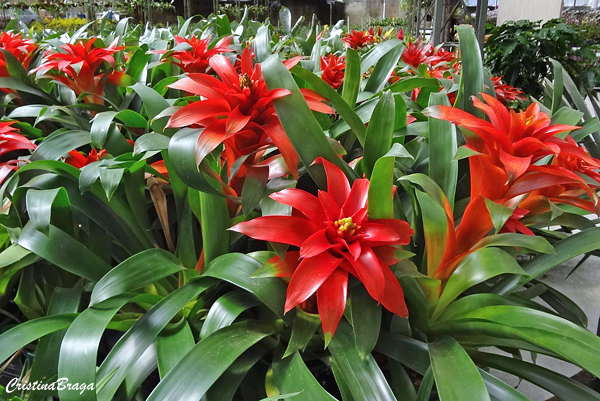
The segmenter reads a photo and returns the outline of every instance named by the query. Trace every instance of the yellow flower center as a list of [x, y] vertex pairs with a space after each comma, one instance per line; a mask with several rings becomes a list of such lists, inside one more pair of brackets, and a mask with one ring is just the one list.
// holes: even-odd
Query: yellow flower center
[[347, 238], [353, 235], [360, 227], [353, 223], [351, 216], [346, 218], [343, 218], [334, 222], [334, 226], [337, 231], [337, 235], [341, 237], [345, 237]]
[[244, 73], [241, 78], [240, 83], [240, 87], [243, 88], [250, 88], [253, 84], [254, 83], [251, 79], [248, 74]]

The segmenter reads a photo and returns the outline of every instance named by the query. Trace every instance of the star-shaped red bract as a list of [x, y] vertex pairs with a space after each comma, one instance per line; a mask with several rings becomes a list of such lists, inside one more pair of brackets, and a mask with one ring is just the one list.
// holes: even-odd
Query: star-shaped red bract
[[345, 63], [344, 57], [337, 57], [332, 54], [327, 55], [329, 56], [322, 56], [320, 62], [322, 74], [322, 79], [330, 85], [334, 89], [338, 89], [342, 84], [344, 79]]
[[[3, 32], [0, 35], [0, 48], [8, 51], [21, 63], [24, 69], [27, 69], [37, 49], [37, 45], [29, 39], [24, 39], [21, 33]], [[8, 77], [9, 75], [4, 56], [0, 51], [0, 77]]]
[[168, 51], [157, 51], [154, 53], [165, 53], [164, 60], [180, 67], [183, 72], [190, 73], [206, 73], [210, 70], [209, 59], [215, 55], [222, 53], [233, 52], [229, 47], [232, 40], [232, 36], [228, 36], [223, 38], [216, 43], [214, 47], [209, 48], [209, 38], [200, 39], [193, 35], [189, 39], [175, 35], [176, 48]]
[[398, 248], [410, 242], [413, 231], [406, 221], [395, 219], [369, 219], [367, 209], [368, 188], [370, 183], [368, 179], [357, 179], [351, 186], [341, 169], [326, 160], [320, 159], [316, 162], [323, 164], [327, 175], [328, 191], [319, 191], [317, 196], [299, 189], [288, 189], [269, 195], [273, 200], [291, 206], [293, 210], [291, 216], [265, 216], [235, 225], [230, 229], [256, 239], [284, 243], [299, 247], [300, 263], [294, 272], [288, 286], [285, 307], [285, 313], [305, 301], [316, 292], [318, 309], [327, 344], [333, 335], [345, 310], [349, 273], [362, 282], [369, 294], [391, 312], [404, 317], [408, 314], [401, 286], [389, 266], [398, 262], [394, 255]]
[[[17, 150], [34, 150], [37, 146], [28, 139], [19, 133], [17, 128], [12, 126], [15, 122], [13, 121], [0, 121], [0, 157], [1, 157], [10, 152]], [[11, 160], [6, 162], [0, 162], [0, 182], [1, 184], [11, 171], [17, 170], [17, 160]]]

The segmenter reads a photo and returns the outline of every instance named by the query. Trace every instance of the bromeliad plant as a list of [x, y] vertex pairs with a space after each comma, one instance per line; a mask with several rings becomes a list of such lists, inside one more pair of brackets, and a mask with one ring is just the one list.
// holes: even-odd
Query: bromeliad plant
[[[292, 26], [288, 9], [280, 12], [284, 35], [273, 35], [272, 27], [243, 18], [235, 23], [220, 15], [199, 22], [183, 21], [175, 30], [129, 27], [126, 19], [100, 37], [89, 37], [84, 28], [72, 36], [35, 41], [14, 35], [5, 37], [23, 44], [2, 50], [6, 73], [0, 79], [4, 97], [0, 136], [2, 212], [0, 219], [0, 304], [4, 311], [0, 331], [0, 360], [7, 361], [3, 384], [20, 371], [20, 382], [38, 383], [37, 390], [1, 394], [31, 399], [92, 400], [436, 400], [528, 400], [524, 395], [491, 373], [491, 368], [515, 375], [566, 399], [600, 400], [600, 394], [572, 379], [523, 359], [540, 353], [600, 375], [600, 339], [586, 329], [587, 318], [575, 303], [537, 279], [559, 263], [599, 248], [600, 230], [589, 216], [598, 210], [600, 126], [589, 110], [574, 110], [565, 101], [584, 104], [568, 75], [555, 62], [555, 83], [545, 83], [546, 98], [520, 110], [506, 107], [525, 103], [525, 95], [485, 73], [472, 29], [459, 26], [461, 61], [452, 53], [395, 34], [343, 33], [340, 25], [329, 28]], [[58, 377], [95, 389], [52, 388]], [[23, 62], [23, 48], [45, 49]]]

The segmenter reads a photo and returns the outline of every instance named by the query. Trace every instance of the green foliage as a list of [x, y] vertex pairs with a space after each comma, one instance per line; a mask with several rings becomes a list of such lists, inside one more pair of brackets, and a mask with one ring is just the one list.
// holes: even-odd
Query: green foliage
[[545, 77], [551, 76], [552, 70], [549, 58], [559, 61], [574, 79], [580, 91], [585, 94], [585, 88], [592, 89], [600, 80], [600, 71], [597, 67], [596, 46], [587, 43], [581, 33], [581, 29], [557, 19], [545, 23], [526, 21], [508, 22], [493, 29], [485, 47], [485, 63], [493, 75], [500, 76], [510, 85], [517, 87], [537, 98], [543, 94], [542, 84]]

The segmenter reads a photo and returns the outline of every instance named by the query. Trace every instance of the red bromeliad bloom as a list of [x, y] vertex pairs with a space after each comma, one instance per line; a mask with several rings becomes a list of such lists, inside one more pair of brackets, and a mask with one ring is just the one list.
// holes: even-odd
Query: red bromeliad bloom
[[[0, 121], [0, 157], [10, 152], [17, 150], [32, 150], [36, 148], [36, 145], [19, 133], [17, 128], [11, 126], [15, 121]], [[0, 182], [1, 184], [11, 171], [17, 170], [17, 160], [12, 160], [7, 162], [0, 162]]]
[[373, 35], [367, 32], [363, 31], [359, 31], [351, 30], [351, 32], [347, 33], [342, 36], [342, 40], [350, 47], [356, 50], [368, 45], [375, 43], [375, 39]]
[[330, 162], [319, 158], [318, 163], [324, 163], [327, 179], [328, 191], [321, 191], [315, 196], [299, 189], [288, 189], [269, 195], [273, 200], [293, 207], [292, 216], [265, 216], [235, 225], [230, 229], [256, 239], [284, 243], [299, 247], [300, 263], [294, 271], [288, 286], [285, 307], [285, 313], [305, 301], [316, 292], [317, 304], [327, 344], [335, 331], [345, 310], [349, 273], [359, 279], [372, 297], [393, 313], [405, 317], [408, 313], [400, 284], [388, 266], [398, 262], [393, 253], [400, 247], [409, 243], [413, 231], [407, 222], [394, 219], [369, 219], [367, 213], [368, 179], [358, 179], [350, 186], [342, 170]]
[[433, 45], [429, 43], [423, 47], [423, 39], [422, 37], [417, 40], [417, 43], [409, 42], [406, 48], [403, 52], [401, 57], [404, 62], [412, 67], [417, 68], [422, 64], [426, 64], [430, 65], [439, 62], [439, 58], [433, 55]]
[[405, 34], [404, 36], [404, 32], [402, 28], [401, 27], [398, 31], [397, 35], [397, 39], [402, 40], [404, 40]]
[[321, 57], [321, 63], [322, 79], [330, 85], [334, 89], [338, 89], [342, 85], [344, 77], [345, 66], [345, 62], [344, 57], [337, 57], [330, 53], [327, 57]]
[[213, 47], [209, 49], [209, 38], [203, 39], [199, 39], [193, 35], [190, 39], [184, 38], [179, 36], [175, 36], [176, 47], [169, 51], [156, 51], [156, 53], [165, 53], [164, 60], [180, 67], [183, 72], [188, 73], [207, 73], [210, 69], [209, 61], [211, 57], [217, 54], [230, 52], [234, 51], [229, 47], [233, 36], [228, 36], [223, 38]]
[[[103, 104], [104, 85], [106, 80], [116, 85], [121, 85], [121, 80], [125, 78], [125, 73], [117, 69], [113, 54], [123, 49], [125, 46], [117, 47], [117, 39], [107, 48], [97, 48], [92, 46], [97, 38], [92, 38], [85, 43], [80, 41], [73, 45], [68, 43], [61, 46], [62, 52], [56, 52], [48, 51], [44, 57], [44, 63], [32, 71], [46, 78], [55, 80], [72, 89], [77, 95], [88, 94], [83, 100], [90, 103]], [[101, 70], [107, 63], [109, 68]]]
[[[238, 74], [229, 61], [223, 55], [215, 55], [208, 61], [221, 80], [206, 74], [190, 74], [169, 87], [200, 95], [205, 99], [185, 105], [170, 118], [167, 127], [181, 127], [204, 128], [197, 145], [197, 158], [199, 162], [223, 142], [225, 150], [222, 157], [230, 169], [237, 158], [252, 155], [257, 157], [246, 159], [252, 165], [267, 147], [274, 145], [278, 148], [290, 172], [297, 178], [298, 156], [281, 125], [272, 102], [273, 100], [291, 94], [287, 89], [275, 89], [269, 91], [263, 79], [260, 64], [254, 65], [249, 50], [245, 49], [242, 56], [242, 75]], [[309, 90], [301, 90], [312, 110], [328, 113], [334, 112], [331, 108], [321, 102], [324, 98]], [[286, 65], [290, 68], [298, 60], [294, 59]]]
[[502, 77], [492, 77], [491, 79], [493, 84], [497, 99], [506, 105], [512, 102], [525, 99], [524, 94], [521, 90], [506, 84], [502, 83]]
[[[541, 112], [537, 104], [533, 104], [524, 112], [509, 111], [497, 100], [488, 95], [482, 94], [485, 103], [473, 97], [474, 105], [488, 116], [489, 122], [458, 109], [445, 106], [436, 106], [428, 109], [424, 114], [453, 122], [462, 128], [466, 139], [466, 146], [477, 153], [469, 158], [471, 185], [471, 200], [456, 231], [456, 252], [460, 254], [469, 250], [494, 227], [485, 202], [486, 199], [516, 209], [509, 221], [508, 231], [513, 229], [530, 234], [515, 222], [527, 214], [531, 215], [542, 210], [541, 203], [549, 210], [549, 202], [572, 204], [594, 213], [598, 197], [581, 175], [585, 175], [597, 183], [590, 186], [600, 187], [599, 175], [593, 170], [600, 167], [600, 161], [592, 157], [571, 138], [562, 139], [558, 135], [581, 127], [565, 125], [551, 125], [551, 117]], [[551, 164], [542, 164], [547, 157], [552, 159]], [[588, 194], [590, 201], [579, 197], [583, 194]]]
[[[0, 48], [8, 51], [22, 64], [24, 69], [27, 69], [37, 49], [37, 45], [29, 39], [24, 39], [21, 33], [16, 34], [11, 32], [3, 32], [0, 35]], [[8, 77], [9, 75], [6, 66], [4, 55], [0, 52], [0, 77]]]
[[71, 165], [77, 168], [81, 168], [99, 160], [107, 154], [107, 150], [103, 149], [98, 152], [96, 149], [92, 149], [87, 156], [76, 150], [70, 151], [68, 156], [65, 160], [66, 163]]

